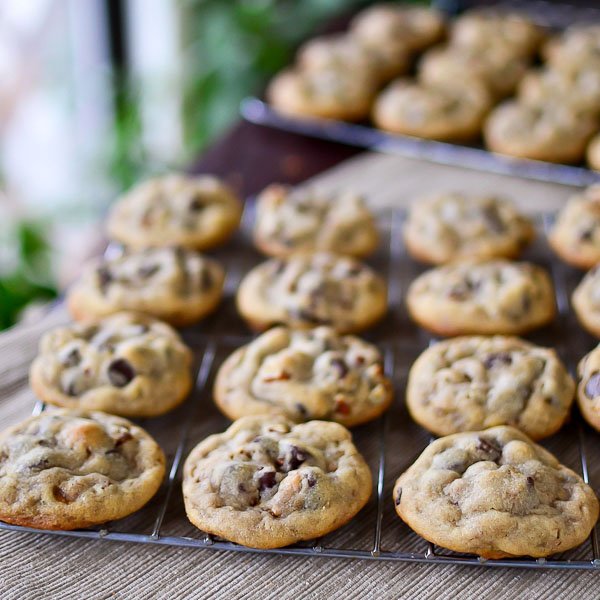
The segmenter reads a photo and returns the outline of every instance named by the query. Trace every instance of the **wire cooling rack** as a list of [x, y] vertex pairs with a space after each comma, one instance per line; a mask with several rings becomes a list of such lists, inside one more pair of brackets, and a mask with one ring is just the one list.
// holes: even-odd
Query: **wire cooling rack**
[[[385, 321], [364, 336], [378, 345], [384, 354], [386, 373], [395, 382], [395, 402], [387, 414], [375, 421], [352, 430], [355, 442], [371, 468], [374, 479], [374, 492], [369, 503], [349, 524], [323, 538], [281, 549], [261, 550], [247, 548], [199, 531], [186, 519], [181, 492], [181, 465], [190, 449], [207, 435], [224, 430], [228, 423], [212, 404], [211, 387], [215, 372], [226, 356], [240, 345], [253, 338], [235, 312], [233, 295], [243, 274], [263, 259], [251, 247], [248, 236], [253, 210], [253, 203], [248, 203], [240, 233], [227, 248], [214, 254], [227, 266], [226, 299], [214, 317], [196, 327], [181, 332], [197, 357], [197, 372], [195, 389], [188, 400], [172, 413], [159, 418], [139, 421], [162, 445], [168, 460], [167, 478], [158, 494], [147, 506], [130, 517], [95, 528], [71, 531], [47, 531], [0, 523], [0, 529], [88, 539], [188, 547], [192, 548], [255, 553], [422, 563], [541, 569], [600, 569], [600, 553], [596, 528], [587, 541], [578, 548], [547, 559], [486, 560], [445, 550], [427, 542], [410, 530], [395, 514], [391, 493], [395, 480], [431, 441], [430, 435], [410, 420], [404, 405], [404, 390], [408, 369], [418, 354], [435, 340], [408, 320], [403, 305], [406, 287], [423, 269], [406, 255], [402, 240], [403, 211], [386, 211], [379, 215], [382, 244], [370, 264], [387, 278], [389, 290], [389, 310]], [[581, 275], [552, 259], [543, 236], [544, 220], [540, 218], [538, 240], [525, 256], [549, 269], [554, 279], [559, 316], [553, 324], [530, 337], [533, 342], [554, 346], [572, 370], [579, 358], [593, 347], [594, 341], [577, 326], [569, 307], [569, 295]], [[543, 444], [565, 464], [579, 473], [589, 484], [600, 481], [600, 453], [597, 436], [576, 414], [572, 422]], [[33, 412], [38, 415], [46, 407], [38, 401]]]
[[[290, 132], [343, 143], [349, 145], [443, 164], [561, 184], [584, 186], [600, 181], [600, 173], [581, 166], [565, 165], [512, 157], [494, 153], [478, 145], [461, 145], [390, 133], [376, 128], [369, 124], [360, 124], [328, 119], [303, 119], [281, 113], [263, 100], [255, 97], [250, 97], [243, 100], [240, 106], [240, 112], [245, 119], [251, 122]], [[517, 11], [527, 14], [540, 25], [554, 29], [565, 29], [569, 24], [595, 22], [600, 23], [600, 5], [585, 7], [562, 3], [549, 2], [545, 0], [507, 0], [491, 3], [498, 8]], [[455, 6], [461, 2], [436, 2], [442, 10], [448, 5]]]

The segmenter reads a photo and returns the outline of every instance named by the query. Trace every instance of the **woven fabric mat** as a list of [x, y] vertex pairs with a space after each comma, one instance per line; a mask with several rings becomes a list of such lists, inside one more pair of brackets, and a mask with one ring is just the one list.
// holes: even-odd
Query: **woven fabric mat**
[[[560, 599], [565, 598], [598, 599], [598, 573], [577, 571], [535, 571], [329, 559], [236, 554], [186, 548], [78, 540], [42, 535], [0, 532], [0, 597], [4, 600], [34, 598], [136, 598], [284, 598], [492, 598], [496, 600], [524, 598]], [[375, 206], [404, 205], [419, 195], [444, 189], [502, 193], [529, 211], [557, 209], [574, 190], [568, 187], [510, 178], [390, 156], [367, 153], [351, 160], [316, 178], [315, 183], [327, 189], [352, 188], [365, 193]], [[63, 308], [59, 307], [40, 322], [15, 328], [0, 336], [0, 426], [4, 427], [29, 415], [35, 399], [27, 387], [27, 371], [42, 333], [56, 324], [69, 320]]]

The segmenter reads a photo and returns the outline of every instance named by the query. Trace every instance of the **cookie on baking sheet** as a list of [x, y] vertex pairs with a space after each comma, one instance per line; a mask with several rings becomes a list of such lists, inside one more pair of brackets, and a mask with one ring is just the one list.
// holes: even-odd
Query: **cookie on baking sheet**
[[78, 280], [70, 289], [67, 299], [69, 311], [75, 320], [92, 320], [125, 310], [141, 312], [180, 326], [196, 322], [216, 309], [221, 298], [225, 272], [217, 262], [194, 251], [177, 248], [150, 248], [134, 252], [129, 252], [114, 258], [105, 258], [87, 266]]
[[183, 491], [186, 513], [191, 522], [201, 530], [243, 545], [256, 548], [275, 548], [322, 536], [340, 527], [353, 518], [368, 501], [372, 488], [371, 473], [365, 461], [353, 444], [350, 432], [338, 423], [315, 421], [297, 425], [281, 417], [266, 418], [262, 416], [240, 418], [222, 434], [212, 435], [196, 446], [189, 455], [184, 466]]
[[172, 174], [162, 177], [148, 180], [136, 186], [118, 200], [111, 210], [108, 218], [107, 229], [109, 237], [133, 249], [140, 249], [149, 247], [180, 246], [197, 250], [210, 248], [227, 240], [238, 227], [242, 213], [240, 201], [233, 191], [215, 176], [188, 176]]
[[349, 427], [375, 419], [389, 407], [393, 396], [392, 383], [384, 376], [382, 356], [376, 347], [354, 336], [341, 336], [329, 327], [320, 327], [307, 331], [292, 330], [278, 326], [266, 332], [247, 345], [238, 349], [225, 360], [217, 374], [214, 390], [214, 399], [221, 411], [232, 420], [245, 416], [261, 414], [270, 415], [283, 415], [295, 421], [318, 419], [332, 420]]
[[453, 46], [477, 48], [483, 52], [490, 52], [490, 46], [499, 45], [515, 56], [530, 57], [536, 53], [545, 37], [543, 29], [532, 21], [525, 15], [520, 13], [489, 10], [469, 10], [453, 22], [451, 31], [450, 40]]
[[267, 98], [274, 107], [283, 113], [296, 116], [345, 120], [360, 120], [368, 116], [376, 91], [376, 78], [368, 72], [343, 68], [337, 66], [312, 70], [293, 68], [282, 71], [271, 80], [267, 90]]
[[597, 126], [596, 118], [590, 112], [578, 110], [563, 103], [554, 101], [535, 104], [512, 101], [508, 101], [493, 110], [486, 122], [484, 129], [484, 135], [487, 146], [492, 151], [521, 158], [561, 163], [575, 163], [583, 159], [587, 145]]
[[544, 56], [551, 67], [562, 70], [578, 70], [582, 68], [600, 69], [600, 24], [578, 24], [567, 28], [563, 34], [550, 39], [544, 47]]
[[478, 432], [459, 433], [438, 439], [431, 443], [409, 469], [400, 476], [394, 488], [393, 496], [397, 513], [412, 529], [427, 540], [444, 548], [492, 559], [523, 556], [542, 557], [564, 551], [577, 546], [586, 540], [598, 519], [599, 506], [595, 493], [576, 473], [559, 463], [555, 457], [515, 428], [501, 426]]
[[560, 210], [555, 223], [549, 235], [549, 242], [554, 251], [566, 262], [581, 269], [590, 269], [600, 262], [600, 185], [593, 185], [570, 198], [565, 206]]
[[583, 278], [572, 294], [572, 305], [578, 319], [582, 326], [593, 335], [600, 338], [600, 264], [596, 264]]
[[481, 86], [476, 83], [468, 86], [456, 85], [448, 82], [440, 83], [421, 83], [406, 79], [401, 79], [393, 82], [379, 95], [374, 105], [372, 117], [377, 127], [395, 133], [444, 141], [464, 141], [473, 139], [479, 135], [482, 125], [491, 105], [489, 93]]
[[352, 258], [323, 252], [292, 255], [289, 259], [271, 259], [252, 269], [243, 279], [238, 289], [236, 301], [239, 312], [253, 329], [263, 330], [279, 323], [295, 328], [307, 329], [320, 325], [329, 325], [340, 333], [352, 333], [366, 329], [381, 319], [387, 311], [387, 287], [383, 279], [368, 266]]
[[349, 71], [360, 71], [370, 74], [379, 82], [387, 81], [406, 72], [410, 65], [411, 55], [405, 46], [397, 44], [366, 45], [356, 38], [347, 34], [334, 34], [314, 38], [305, 43], [300, 49], [297, 56], [297, 62], [303, 70], [321, 70], [331, 68], [337, 68]]
[[585, 419], [591, 426], [600, 431], [600, 344], [580, 360], [578, 367], [578, 377], [577, 398], [579, 407], [582, 414]]
[[600, 69], [584, 69], [564, 71], [546, 68], [541, 70], [529, 71], [520, 82], [518, 90], [518, 95], [520, 102], [533, 105], [542, 104], [549, 101], [557, 101], [571, 107], [577, 111], [584, 111], [597, 115], [600, 111]]
[[378, 244], [379, 236], [374, 217], [367, 207], [362, 197], [351, 192], [326, 193], [313, 190], [295, 190], [290, 187], [278, 184], [271, 184], [258, 196], [254, 234], [254, 243], [265, 254], [278, 257], [286, 257], [299, 251], [329, 251], [352, 256], [363, 257], [372, 253]]
[[586, 152], [586, 156], [588, 164], [591, 168], [595, 170], [600, 171], [600, 134], [596, 134], [591, 140], [587, 148]]
[[539, 266], [529, 263], [498, 259], [486, 261], [464, 261], [435, 268], [424, 273], [412, 282], [407, 293], [407, 304], [410, 315], [418, 324], [438, 335], [451, 336], [474, 334], [520, 334], [547, 324], [553, 320], [556, 312], [553, 286], [547, 272]]
[[484, 51], [480, 48], [467, 46], [453, 46], [437, 47], [430, 50], [423, 56], [419, 63], [418, 73], [420, 82], [432, 85], [452, 85], [467, 90], [473, 86], [479, 85], [487, 89], [494, 99], [505, 97], [513, 92], [526, 71], [527, 67], [527, 61], [521, 57], [515, 55], [502, 46], [491, 46]]
[[435, 9], [397, 4], [377, 4], [360, 12], [353, 20], [350, 27], [350, 33], [367, 46], [401, 46], [413, 52], [419, 52], [441, 40], [445, 33], [445, 21], [442, 13]]
[[531, 221], [517, 210], [511, 202], [495, 196], [471, 195], [447, 192], [416, 200], [411, 206], [408, 218], [404, 228], [404, 240], [409, 253], [418, 260], [433, 264], [442, 264], [461, 258], [516, 258], [535, 236], [535, 230]]
[[193, 385], [191, 369], [192, 354], [174, 329], [164, 323], [142, 314], [119, 313], [96, 322], [78, 323], [58, 327], [44, 335], [41, 341], [38, 355], [31, 365], [30, 383], [37, 396], [46, 402], [66, 408], [101, 411], [128, 417], [153, 417], [170, 411], [184, 400]]
[[159, 446], [147, 432], [125, 419], [99, 412], [72, 411], [61, 409], [46, 412], [28, 419], [0, 433], [0, 520], [13, 524], [43, 529], [66, 530], [82, 528], [122, 518], [138, 510], [152, 498], [159, 488], [165, 472], [165, 457]]
[[560, 428], [568, 417], [575, 392], [575, 384], [554, 350], [540, 347], [515, 337], [498, 336], [490, 337], [475, 336], [455, 338], [437, 343], [423, 352], [411, 367], [406, 394], [407, 406], [413, 418], [423, 427], [438, 436], [502, 425], [514, 426], [536, 440], [552, 435]]

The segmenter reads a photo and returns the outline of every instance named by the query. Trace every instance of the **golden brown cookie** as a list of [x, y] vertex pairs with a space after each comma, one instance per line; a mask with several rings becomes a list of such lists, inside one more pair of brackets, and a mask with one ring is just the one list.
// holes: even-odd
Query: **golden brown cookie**
[[584, 156], [587, 144], [597, 125], [596, 119], [587, 112], [578, 111], [563, 103], [551, 102], [536, 104], [528, 104], [512, 101], [508, 101], [494, 110], [487, 119], [484, 130], [486, 144], [491, 151], [522, 158], [561, 163], [570, 163], [579, 162]]
[[433, 264], [442, 264], [463, 258], [485, 259], [494, 258], [516, 258], [535, 236], [535, 229], [530, 220], [519, 212], [510, 201], [493, 196], [470, 196], [459, 193], [442, 193], [417, 200], [411, 204], [409, 215], [404, 228], [404, 240], [409, 253], [418, 260]]
[[397, 514], [417, 533], [433, 543], [453, 551], [473, 554], [492, 559], [523, 556], [543, 557], [568, 550], [584, 542], [597, 522], [599, 507], [595, 492], [577, 474], [563, 465], [551, 454], [515, 428], [502, 426], [478, 432], [460, 433], [438, 439], [430, 444], [416, 461], [396, 482], [393, 494]]
[[296, 254], [287, 259], [271, 259], [257, 266], [246, 275], [239, 286], [236, 299], [239, 312], [252, 328], [262, 330], [278, 324], [285, 324], [291, 327], [305, 329], [321, 325], [331, 326], [340, 333], [354, 333], [370, 327], [384, 316], [387, 310], [387, 289], [384, 280], [366, 265], [352, 258], [328, 253]]
[[406, 394], [407, 407], [415, 421], [434, 434], [440, 436], [467, 431], [473, 431], [500, 425], [514, 426], [536, 440], [547, 437], [558, 431], [569, 416], [576, 385], [554, 350], [536, 346], [519, 338], [503, 336], [472, 336], [455, 338], [437, 343], [425, 350], [411, 367]]
[[572, 294], [572, 306], [581, 325], [589, 332], [600, 339], [600, 264], [596, 264], [583, 278]]
[[43, 401], [65, 408], [102, 411], [128, 417], [153, 417], [170, 411], [184, 400], [193, 385], [191, 369], [192, 353], [170, 326], [145, 315], [129, 313], [119, 313], [96, 322], [76, 323], [56, 328], [45, 334], [40, 343], [39, 354], [31, 365], [30, 380], [32, 388]]
[[600, 69], [600, 24], [578, 24], [570, 27], [560, 36], [553, 37], [545, 46], [543, 54], [550, 66], [563, 70], [578, 70], [582, 67]]
[[473, 139], [479, 135], [485, 117], [491, 105], [489, 93], [482, 87], [476, 84], [465, 86], [448, 83], [422, 83], [400, 79], [389, 85], [378, 97], [374, 106], [372, 118], [377, 127], [395, 133], [445, 141], [465, 141]]
[[413, 281], [408, 290], [407, 304], [410, 315], [418, 324], [438, 335], [446, 336], [492, 334], [518, 335], [547, 324], [553, 320], [556, 311], [553, 286], [547, 272], [539, 266], [529, 263], [497, 259], [486, 261], [466, 261], [454, 263], [429, 270]]
[[600, 134], [596, 134], [591, 140], [587, 148], [586, 152], [586, 156], [588, 164], [591, 168], [595, 170], [600, 171]]
[[193, 251], [177, 248], [150, 248], [136, 252], [128, 252], [114, 258], [105, 258], [87, 266], [78, 280], [69, 290], [67, 302], [70, 313], [77, 320], [94, 320], [122, 311], [142, 312], [178, 326], [194, 323], [215, 310], [221, 298], [225, 272], [216, 261]]
[[239, 224], [242, 210], [240, 201], [231, 189], [216, 177], [208, 176], [189, 176], [173, 174], [159, 178], [151, 179], [136, 186], [119, 199], [110, 212], [107, 225], [108, 236], [134, 250], [149, 247], [180, 246], [201, 251], [213, 247], [229, 239]]
[[328, 251], [362, 258], [372, 253], [378, 244], [379, 236], [374, 218], [360, 195], [349, 192], [326, 193], [308, 189], [295, 189], [279, 184], [272, 184], [258, 195], [254, 235], [255, 245], [264, 253], [270, 256], [285, 257], [298, 252], [315, 251]]
[[389, 407], [393, 397], [392, 384], [384, 375], [382, 356], [376, 347], [354, 336], [342, 336], [327, 326], [305, 331], [292, 330], [276, 326], [230, 355], [220, 367], [215, 381], [214, 398], [219, 409], [232, 420], [245, 416], [261, 414], [268, 415], [283, 415], [294, 421], [307, 421], [313, 419], [333, 420], [349, 427], [375, 419]]
[[157, 443], [144, 430], [125, 419], [99, 412], [61, 410], [44, 412], [6, 430], [0, 434], [0, 519], [8, 523], [43, 529], [66, 530], [82, 528], [122, 518], [138, 510], [152, 498], [159, 488], [165, 472], [165, 457]]
[[276, 548], [321, 536], [340, 527], [353, 518], [368, 501], [372, 486], [370, 469], [352, 442], [351, 434], [340, 424], [316, 420], [298, 425], [281, 417], [245, 417], [237, 421], [224, 433], [210, 436], [192, 450], [184, 465], [183, 490], [186, 513], [191, 522], [201, 530], [252, 548]]
[[548, 238], [551, 246], [561, 259], [575, 267], [582, 269], [590, 269], [600, 262], [600, 185], [594, 185], [571, 197], [559, 213]]

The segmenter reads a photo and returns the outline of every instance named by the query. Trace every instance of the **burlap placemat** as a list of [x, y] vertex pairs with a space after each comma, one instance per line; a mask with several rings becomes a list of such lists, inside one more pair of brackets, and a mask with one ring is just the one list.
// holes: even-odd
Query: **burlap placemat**
[[[46, 598], [264, 598], [485, 598], [504, 599], [529, 598], [598, 598], [598, 573], [577, 571], [537, 571], [373, 562], [350, 560], [248, 555], [192, 549], [70, 539], [41, 535], [0, 532], [0, 599]], [[551, 210], [559, 207], [573, 190], [567, 187], [515, 179], [383, 155], [364, 154], [318, 177], [315, 182], [325, 188], [353, 187], [367, 194], [375, 206], [404, 205], [417, 195], [443, 189], [497, 192], [510, 197], [526, 210]], [[42, 332], [69, 318], [60, 306], [37, 324], [14, 328], [0, 337], [0, 427], [15, 422], [30, 414], [34, 399], [27, 386], [27, 370]]]

